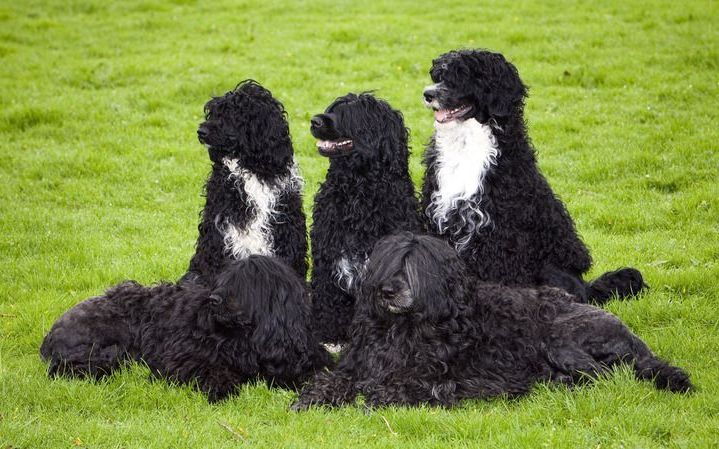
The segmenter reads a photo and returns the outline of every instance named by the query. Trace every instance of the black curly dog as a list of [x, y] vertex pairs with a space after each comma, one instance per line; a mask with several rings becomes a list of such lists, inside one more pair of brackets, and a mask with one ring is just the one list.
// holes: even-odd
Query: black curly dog
[[369, 406], [429, 404], [451, 406], [464, 399], [523, 395], [537, 382], [548, 381], [571, 385], [598, 375], [621, 363], [631, 364], [638, 379], [652, 380], [657, 388], [678, 392], [688, 392], [692, 387], [686, 372], [661, 360], [615, 316], [595, 306], [575, 302], [565, 291], [553, 288], [513, 288], [474, 281], [465, 275], [465, 265], [447, 243], [434, 237], [402, 233], [384, 239], [378, 243], [370, 257], [352, 325], [350, 342], [343, 350], [335, 371], [317, 373], [313, 381], [304, 388], [292, 409], [304, 409], [314, 404], [337, 406], [351, 403], [361, 393]]
[[335, 100], [324, 112], [311, 118], [311, 134], [318, 139], [318, 153], [329, 158], [330, 164], [326, 177], [314, 199], [313, 222], [311, 232], [313, 268], [311, 281], [316, 329], [322, 341], [335, 343], [345, 340], [354, 311], [354, 290], [365, 262], [374, 244], [383, 236], [401, 230], [419, 230], [421, 225], [416, 196], [408, 168], [408, 133], [400, 112], [392, 109], [388, 103], [367, 93], [357, 95], [349, 94]]
[[297, 388], [316, 370], [329, 365], [329, 355], [315, 339], [310, 328], [310, 308], [304, 281], [282, 262], [270, 257], [254, 255], [229, 264], [219, 276], [213, 290], [193, 283], [164, 284], [148, 287], [129, 281], [110, 289], [102, 296], [91, 298], [75, 306], [57, 320], [44, 340], [40, 350], [42, 358], [50, 363], [48, 372], [51, 377], [59, 375], [98, 378], [108, 375], [129, 360], [146, 362], [154, 375], [177, 382], [193, 384], [206, 394], [211, 402], [223, 399], [234, 392], [239, 384], [259, 378], [281, 387]]
[[190, 262], [188, 272], [183, 278], [211, 285], [216, 275], [222, 271], [226, 263], [253, 254], [277, 256], [290, 265], [301, 278], [305, 279], [307, 270], [307, 240], [305, 218], [302, 208], [301, 188], [303, 183], [293, 159], [293, 149], [283, 105], [274, 98], [269, 91], [253, 80], [246, 80], [225, 95], [211, 99], [204, 107], [206, 118], [197, 131], [199, 140], [208, 147], [212, 170], [205, 186], [206, 203], [201, 215], [196, 251]]
[[430, 232], [446, 239], [456, 248], [474, 274], [483, 280], [517, 286], [549, 285], [563, 288], [584, 301], [601, 304], [615, 296], [622, 297], [637, 294], [644, 286], [641, 273], [631, 267], [604, 274], [593, 282], [585, 283], [582, 278], [592, 264], [589, 252], [577, 233], [573, 222], [564, 205], [555, 195], [538, 168], [534, 150], [529, 140], [523, 115], [524, 101], [527, 91], [515, 67], [500, 54], [479, 50], [450, 51], [434, 60], [430, 73], [434, 84], [424, 90], [425, 104], [435, 110], [435, 132], [425, 152], [424, 161], [426, 168], [421, 203]]

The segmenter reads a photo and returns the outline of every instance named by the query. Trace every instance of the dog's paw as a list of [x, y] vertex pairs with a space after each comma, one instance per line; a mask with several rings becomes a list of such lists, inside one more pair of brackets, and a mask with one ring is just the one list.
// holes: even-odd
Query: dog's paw
[[661, 372], [660, 375], [655, 378], [655, 382], [659, 388], [666, 389], [672, 392], [679, 393], [688, 393], [694, 390], [694, 387], [688, 375], [681, 369], [677, 367], [668, 367]]
[[614, 297], [621, 299], [625, 299], [635, 297], [644, 289], [648, 287], [644, 282], [641, 272], [633, 268], [623, 268], [618, 270], [606, 273], [601, 276], [589, 284], [588, 289], [588, 293], [589, 301], [597, 305], [602, 305]]
[[640, 271], [636, 269], [632, 268], [625, 268], [617, 272], [622, 274], [622, 275], [626, 281], [625, 285], [627, 289], [625, 294], [628, 296], [632, 295], [636, 295], [642, 290], [649, 287], [644, 281], [643, 277]]
[[318, 407], [324, 405], [324, 404], [319, 403], [308, 398], [300, 396], [290, 407], [290, 411], [297, 412], [306, 411], [312, 408]]

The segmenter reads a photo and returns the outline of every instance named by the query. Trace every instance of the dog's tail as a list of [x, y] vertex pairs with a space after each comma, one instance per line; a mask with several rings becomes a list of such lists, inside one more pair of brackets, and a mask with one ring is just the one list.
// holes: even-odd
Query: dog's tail
[[587, 298], [588, 302], [599, 305], [604, 304], [614, 297], [624, 298], [636, 295], [643, 289], [647, 287], [639, 270], [632, 268], [624, 268], [614, 271], [605, 273], [598, 278], [588, 283], [586, 290]]
[[649, 354], [634, 361], [634, 370], [637, 378], [643, 380], [651, 380], [658, 389], [668, 390], [674, 392], [684, 393], [693, 390], [694, 388], [687, 373], [679, 367], [673, 366], [649, 353]]

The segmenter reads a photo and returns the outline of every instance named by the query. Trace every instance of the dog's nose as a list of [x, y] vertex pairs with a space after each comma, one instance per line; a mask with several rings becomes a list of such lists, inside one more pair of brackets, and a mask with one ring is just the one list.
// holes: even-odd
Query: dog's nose
[[318, 128], [322, 127], [323, 123], [324, 123], [321, 116], [319, 115], [317, 115], [311, 118], [311, 127], [314, 128]]
[[198, 139], [202, 141], [202, 140], [206, 139], [209, 133], [209, 132], [206, 126], [202, 125], [197, 130]]
[[436, 91], [429, 89], [428, 89], [424, 91], [424, 98], [427, 103], [431, 103], [432, 101], [436, 99]]

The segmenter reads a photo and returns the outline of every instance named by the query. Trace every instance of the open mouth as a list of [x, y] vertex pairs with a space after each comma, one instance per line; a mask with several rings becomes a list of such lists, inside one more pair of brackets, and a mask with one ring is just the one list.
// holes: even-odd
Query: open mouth
[[318, 141], [317, 146], [319, 153], [324, 156], [331, 156], [336, 155], [343, 154], [349, 151], [353, 148], [353, 141], [350, 139], [343, 139], [341, 140], [322, 140]]
[[387, 305], [387, 310], [391, 313], [395, 314], [399, 314], [404, 313], [405, 310], [401, 307], [400, 307], [393, 305]]
[[466, 105], [468, 106], [462, 106], [452, 109], [438, 109], [434, 111], [435, 119], [438, 123], [445, 123], [461, 118], [465, 116], [472, 110], [472, 106]]

